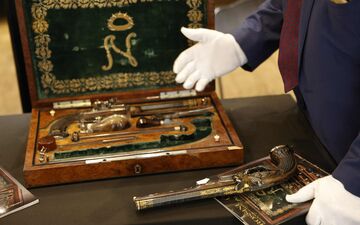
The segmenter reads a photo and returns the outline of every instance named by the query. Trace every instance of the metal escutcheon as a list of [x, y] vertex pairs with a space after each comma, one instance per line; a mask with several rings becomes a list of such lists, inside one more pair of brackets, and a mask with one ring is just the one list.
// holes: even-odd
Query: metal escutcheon
[[134, 167], [134, 170], [135, 174], [140, 174], [142, 171], [142, 166], [138, 164], [137, 163]]

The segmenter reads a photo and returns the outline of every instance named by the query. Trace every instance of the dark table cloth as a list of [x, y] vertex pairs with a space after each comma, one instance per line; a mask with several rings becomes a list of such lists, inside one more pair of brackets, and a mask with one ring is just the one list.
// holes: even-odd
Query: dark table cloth
[[[162, 208], [148, 210], [143, 212], [137, 212], [131, 197], [157, 192], [181, 189], [189, 186], [193, 186], [195, 181], [207, 177], [223, 172], [231, 168], [223, 168], [140, 176], [54, 186], [30, 189], [31, 192], [39, 198], [40, 203], [36, 205], [0, 219], [0, 224], [9, 225], [81, 225], [102, 224], [106, 225], [115, 224], [167, 224], [204, 224], [208, 225], [215, 224], [223, 225], [230, 224], [242, 224], [213, 199], [204, 200]], [[280, 144], [293, 144], [297, 153], [329, 172], [335, 168], [335, 164], [314, 134], [307, 121], [292, 98], [288, 95], [256, 97], [223, 100], [222, 102], [245, 148], [245, 163], [268, 155], [269, 149]], [[10, 172], [13, 176], [23, 183], [22, 171], [30, 114], [6, 116], [0, 117], [0, 165]], [[304, 224], [304, 216], [288, 221], [287, 224]]]

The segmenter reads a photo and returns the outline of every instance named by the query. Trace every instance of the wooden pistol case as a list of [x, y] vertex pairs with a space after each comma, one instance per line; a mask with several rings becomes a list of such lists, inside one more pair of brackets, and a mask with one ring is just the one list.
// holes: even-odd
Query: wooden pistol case
[[[214, 28], [214, 1], [201, 0], [16, 0], [16, 9], [26, 70], [32, 104], [32, 115], [25, 157], [24, 176], [27, 186], [31, 187], [109, 178], [234, 165], [242, 164], [243, 160], [243, 147], [216, 94], [214, 81], [208, 85], [204, 92], [199, 93], [192, 90], [185, 90], [175, 82], [175, 75], [172, 71], [173, 62], [183, 50], [194, 44], [183, 36], [180, 31], [181, 27], [199, 28], [203, 27]], [[152, 127], [140, 128], [135, 124], [144, 117], [159, 122]], [[120, 122], [112, 122], [103, 130], [96, 130], [97, 123], [101, 127], [106, 121], [119, 118]], [[57, 126], [64, 127], [62, 135], [52, 133]], [[107, 112], [123, 107], [124, 111]], [[190, 114], [198, 110], [206, 110], [202, 113]], [[105, 108], [106, 114], [98, 113]]]

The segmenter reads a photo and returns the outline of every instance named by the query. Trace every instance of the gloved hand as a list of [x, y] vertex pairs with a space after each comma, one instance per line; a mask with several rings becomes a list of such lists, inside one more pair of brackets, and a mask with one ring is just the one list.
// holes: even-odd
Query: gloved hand
[[294, 203], [304, 202], [315, 198], [306, 217], [306, 223], [310, 225], [351, 225], [360, 224], [360, 198], [346, 191], [342, 183], [334, 178], [334, 177], [330, 175], [314, 181], [300, 189], [297, 193], [286, 196], [286, 201]]
[[181, 31], [186, 37], [198, 43], [182, 52], [175, 61], [173, 68], [173, 72], [177, 73], [176, 82], [180, 83], [184, 82], [183, 87], [189, 89], [193, 87], [196, 82], [196, 91], [202, 91], [209, 82], [218, 77], [232, 71], [238, 67], [246, 63], [247, 59], [243, 51], [232, 35], [219, 32], [218, 31], [201, 28], [197, 29], [190, 29], [182, 27]]

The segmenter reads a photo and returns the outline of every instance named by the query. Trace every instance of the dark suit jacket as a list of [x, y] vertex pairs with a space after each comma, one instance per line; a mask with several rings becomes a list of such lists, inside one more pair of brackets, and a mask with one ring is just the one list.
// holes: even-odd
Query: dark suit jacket
[[[295, 91], [301, 106], [306, 112], [309, 120], [318, 136], [338, 164], [332, 175], [343, 183], [346, 189], [356, 195], [360, 197], [360, 12], [360, 1], [353, 0], [346, 4], [342, 5], [335, 4], [329, 0], [303, 0], [299, 34], [299, 84]], [[234, 35], [249, 60], [244, 68], [250, 71], [254, 69], [274, 52], [279, 46], [279, 39], [287, 0], [267, 0], [260, 8], [245, 21]]]

